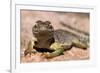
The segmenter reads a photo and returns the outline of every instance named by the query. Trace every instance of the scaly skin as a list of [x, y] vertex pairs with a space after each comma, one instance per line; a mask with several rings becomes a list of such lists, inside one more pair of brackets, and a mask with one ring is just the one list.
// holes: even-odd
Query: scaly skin
[[[64, 51], [67, 50], [71, 49], [73, 46], [80, 48], [85, 49], [89, 47], [88, 44], [88, 39], [83, 39], [83, 37], [80, 37], [75, 34], [74, 34], [71, 32], [66, 31], [61, 29], [57, 30], [53, 30], [55, 29], [51, 26], [49, 21], [47, 21], [43, 22], [39, 20], [40, 21], [35, 22], [38, 23], [34, 25], [32, 29], [33, 34], [36, 39], [37, 40], [30, 41], [28, 45], [28, 48], [25, 50], [24, 55], [26, 56], [27, 54], [36, 53], [36, 50], [45, 50], [47, 49], [53, 51], [51, 52], [46, 52], [42, 53], [47, 57], [49, 58], [51, 57], [55, 57], [60, 55], [63, 54]], [[34, 49], [32, 48], [35, 47]]]
[[77, 39], [73, 40], [70, 42], [65, 41], [67, 42], [63, 44], [55, 42], [49, 47], [51, 48], [55, 51], [51, 53], [47, 52], [49, 53], [44, 53], [46, 57], [49, 57], [47, 58], [52, 57], [58, 56], [62, 54], [63, 54], [64, 51], [67, 50], [71, 49], [73, 46], [80, 48], [85, 49], [89, 46], [88, 45], [84, 43]]
[[36, 40], [31, 40], [28, 42], [28, 46], [24, 53], [25, 57], [28, 53], [29, 54], [31, 55], [31, 53], [36, 53], [37, 51], [32, 47], [35, 45], [34, 41]]

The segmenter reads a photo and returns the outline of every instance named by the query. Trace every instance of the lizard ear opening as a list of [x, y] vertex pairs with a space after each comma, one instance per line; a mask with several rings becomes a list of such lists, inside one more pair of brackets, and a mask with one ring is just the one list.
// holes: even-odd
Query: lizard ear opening
[[40, 20], [36, 21], [36, 23], [41, 24], [42, 22], [43, 21]]
[[48, 25], [52, 23], [49, 21], [45, 21], [45, 24], [49, 24]]

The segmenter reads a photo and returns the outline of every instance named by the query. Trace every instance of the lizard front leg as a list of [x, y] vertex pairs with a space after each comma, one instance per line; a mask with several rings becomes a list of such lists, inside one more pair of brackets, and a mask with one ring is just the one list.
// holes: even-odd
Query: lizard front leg
[[57, 42], [53, 43], [50, 47], [53, 51], [54, 50], [53, 52], [49, 53], [50, 52], [44, 53], [46, 57], [50, 58], [51, 57], [55, 57], [61, 55], [64, 51], [64, 49], [60, 43], [55, 43]]
[[31, 40], [28, 42], [28, 46], [24, 53], [24, 57], [25, 56], [29, 54], [31, 55], [31, 53], [36, 53], [36, 50], [32, 47], [35, 46], [35, 41], [37, 40]]

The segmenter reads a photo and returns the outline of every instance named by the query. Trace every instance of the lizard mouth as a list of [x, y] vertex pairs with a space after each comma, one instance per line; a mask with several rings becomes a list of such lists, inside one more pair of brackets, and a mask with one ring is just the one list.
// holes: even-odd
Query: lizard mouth
[[46, 48], [41, 48], [33, 47], [39, 52], [53, 52], [55, 50], [51, 50]]

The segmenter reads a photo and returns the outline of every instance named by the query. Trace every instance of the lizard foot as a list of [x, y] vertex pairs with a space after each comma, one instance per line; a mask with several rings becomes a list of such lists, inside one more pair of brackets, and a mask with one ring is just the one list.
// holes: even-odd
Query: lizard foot
[[31, 55], [33, 53], [34, 55], [37, 51], [34, 49], [31, 50], [27, 49], [26, 49], [24, 53], [24, 57], [25, 56], [29, 54]]

